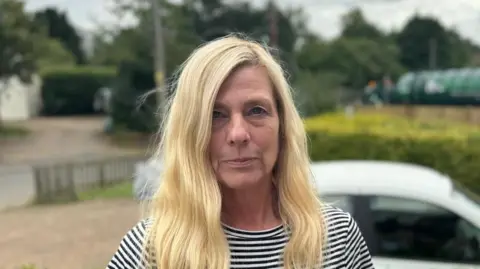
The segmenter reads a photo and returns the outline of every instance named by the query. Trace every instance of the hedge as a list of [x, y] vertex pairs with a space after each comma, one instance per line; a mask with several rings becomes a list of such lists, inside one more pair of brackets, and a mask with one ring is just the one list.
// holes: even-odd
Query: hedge
[[42, 99], [43, 105], [42, 114], [47, 115], [76, 115], [91, 114], [95, 113], [93, 106], [94, 97], [98, 89], [105, 86], [110, 86], [116, 74], [116, 69], [107, 67], [96, 67], [86, 66], [84, 67], [78, 67], [56, 68], [43, 71], [41, 75], [43, 80], [42, 85]]
[[480, 132], [479, 127], [441, 122], [432, 123], [416, 122], [393, 116], [366, 114], [361, 114], [349, 118], [340, 113], [338, 114], [329, 114], [306, 119], [305, 124], [310, 141], [309, 146], [310, 156], [313, 161], [330, 160], [342, 160], [355, 159], [396, 161], [423, 165], [437, 170], [450, 176], [475, 192], [480, 194], [480, 173], [478, 173], [478, 164], [480, 160]]

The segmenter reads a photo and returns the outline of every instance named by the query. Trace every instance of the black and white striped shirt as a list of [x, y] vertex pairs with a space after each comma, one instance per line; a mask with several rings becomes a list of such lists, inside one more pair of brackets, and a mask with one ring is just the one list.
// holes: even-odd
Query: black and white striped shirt
[[[369, 251], [361, 233], [354, 219], [347, 213], [335, 207], [325, 206], [323, 211], [327, 225], [327, 246], [323, 256], [323, 269], [374, 269]], [[283, 268], [282, 257], [283, 250], [289, 239], [288, 233], [283, 226], [263, 231], [245, 231], [224, 225], [224, 231], [227, 237], [231, 253], [230, 268], [235, 269]], [[143, 268], [140, 261], [142, 246], [148, 223], [141, 221], [124, 236], [118, 249], [108, 264], [106, 269], [132, 269]]]

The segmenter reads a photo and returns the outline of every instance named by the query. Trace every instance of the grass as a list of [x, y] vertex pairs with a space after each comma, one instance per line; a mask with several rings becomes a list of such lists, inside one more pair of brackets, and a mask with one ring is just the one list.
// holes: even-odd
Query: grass
[[69, 192], [57, 193], [54, 198], [44, 201], [34, 200], [29, 204], [33, 206], [42, 205], [58, 205], [74, 203], [96, 200], [115, 199], [133, 199], [133, 183], [130, 181], [122, 181], [122, 182], [109, 186], [103, 188], [99, 187], [94, 188], [86, 191], [74, 193]]
[[21, 137], [26, 136], [29, 132], [29, 130], [28, 129], [17, 126], [3, 125], [2, 126], [0, 122], [0, 138], [10, 138]]
[[129, 198], [133, 198], [132, 187], [132, 182], [126, 181], [109, 187], [103, 188], [98, 188], [83, 192], [78, 194], [79, 201], [86, 201], [100, 199], [110, 199]]
[[16, 269], [41, 269], [33, 264], [25, 264], [21, 266]]

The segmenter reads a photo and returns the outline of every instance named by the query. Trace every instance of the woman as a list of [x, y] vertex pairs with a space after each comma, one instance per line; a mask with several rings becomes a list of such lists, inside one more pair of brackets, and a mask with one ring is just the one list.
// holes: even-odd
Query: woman
[[160, 186], [153, 197], [148, 218], [140, 222], [126, 234], [107, 267], [113, 269], [153, 268], [168, 269], [287, 268], [337, 268], [360, 269], [373, 268], [369, 252], [357, 225], [350, 215], [335, 208], [321, 204], [309, 180], [309, 161], [306, 136], [303, 123], [294, 105], [289, 87], [281, 67], [267, 51], [257, 43], [230, 36], [207, 43], [194, 51], [184, 65], [177, 82], [175, 94], [170, 104], [159, 151], [164, 156]]

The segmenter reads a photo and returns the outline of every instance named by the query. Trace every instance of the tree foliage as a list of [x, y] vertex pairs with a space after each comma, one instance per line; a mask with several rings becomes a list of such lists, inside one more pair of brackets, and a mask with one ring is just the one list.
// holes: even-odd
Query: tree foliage
[[[49, 14], [61, 14], [53, 9], [49, 9], [35, 14], [28, 14], [24, 9], [24, 3], [19, 0], [0, 0], [0, 80], [7, 81], [12, 77], [19, 77], [23, 82], [28, 82], [36, 71], [54, 66], [73, 66], [78, 60], [73, 52], [65, 45], [64, 40], [69, 40], [75, 42], [75, 35], [62, 38], [55, 34], [57, 30], [48, 29], [52, 21], [40, 19]], [[61, 20], [52, 23], [59, 23], [55, 27], [60, 28], [65, 27], [74, 33], [73, 27], [63, 25], [68, 22], [64, 15], [58, 15]]]
[[[360, 8], [355, 8], [342, 16], [342, 28], [339, 36], [332, 40], [325, 40], [306, 27], [307, 23], [305, 14], [301, 8], [280, 9], [269, 2], [262, 7], [254, 7], [246, 1], [198, 0], [187, 0], [180, 3], [163, 0], [159, 0], [163, 13], [167, 75], [171, 76], [196, 46], [203, 42], [234, 32], [246, 34], [250, 37], [265, 43], [269, 42], [270, 32], [270, 15], [272, 9], [278, 10], [275, 23], [278, 30], [278, 41], [275, 52], [290, 75], [289, 78], [293, 84], [298, 105], [308, 114], [323, 111], [363, 93], [366, 85], [373, 80], [380, 80], [386, 77], [395, 79], [408, 70], [418, 69], [438, 68], [470, 66], [476, 63], [472, 60], [480, 50], [477, 46], [462, 38], [452, 29], [446, 28], [435, 18], [413, 16], [403, 29], [390, 32], [385, 32], [366, 20]], [[138, 20], [138, 24], [128, 28], [116, 28], [108, 39], [99, 37], [93, 59], [96, 64], [114, 64], [119, 66], [125, 61], [147, 66], [153, 67], [153, 45], [152, 12], [149, 0], [113, 0], [116, 4], [111, 12], [120, 18], [126, 14], [132, 15]]]
[[77, 64], [82, 64], [86, 63], [86, 59], [85, 54], [82, 48], [82, 40], [76, 29], [72, 26], [65, 13], [61, 12], [54, 8], [49, 7], [42, 10], [35, 12], [33, 18], [35, 25], [42, 25], [46, 30], [47, 36], [61, 43], [65, 50], [72, 54]]
[[359, 8], [356, 8], [343, 15], [341, 20], [343, 28], [342, 27], [341, 37], [355, 38], [363, 38], [367, 39], [380, 40], [385, 37], [385, 34], [381, 32], [378, 28], [371, 24], [367, 22], [362, 12]]
[[36, 66], [34, 54], [35, 39], [35, 35], [32, 30], [33, 26], [30, 19], [24, 11], [24, 3], [16, 0], [0, 0], [0, 81], [4, 82], [13, 76], [17, 76], [23, 81], [29, 81]]

